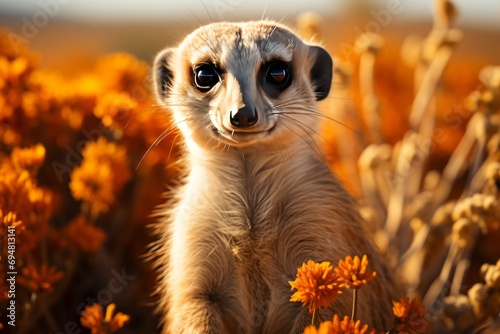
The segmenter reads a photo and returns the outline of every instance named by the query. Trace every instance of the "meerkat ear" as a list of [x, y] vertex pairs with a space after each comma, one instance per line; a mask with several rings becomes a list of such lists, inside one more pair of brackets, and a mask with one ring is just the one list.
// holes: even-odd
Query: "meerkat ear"
[[170, 67], [175, 50], [175, 48], [167, 48], [159, 53], [156, 57], [154, 63], [153, 70], [154, 68], [154, 86], [157, 96], [160, 100], [164, 99], [168, 93], [170, 89], [173, 78], [173, 73]]
[[322, 100], [327, 97], [330, 90], [331, 86], [333, 67], [333, 62], [331, 57], [328, 52], [324, 49], [318, 46], [311, 46], [312, 51], [315, 56], [314, 63], [310, 73], [310, 78], [313, 85], [314, 90], [316, 94], [316, 100], [318, 101]]

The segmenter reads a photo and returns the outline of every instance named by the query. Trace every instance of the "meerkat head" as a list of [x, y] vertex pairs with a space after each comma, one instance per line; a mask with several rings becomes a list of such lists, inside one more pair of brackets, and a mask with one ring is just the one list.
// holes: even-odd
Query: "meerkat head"
[[318, 120], [316, 101], [324, 99], [329, 93], [332, 75], [332, 58], [322, 47], [306, 44], [284, 26], [266, 21], [243, 23], [214, 23], [195, 30], [176, 48], [168, 48], [157, 56], [154, 64], [155, 88], [159, 101], [173, 111], [174, 120], [188, 140], [208, 149], [219, 147], [242, 147], [273, 143], [280, 145], [290, 140], [297, 140], [316, 131]]

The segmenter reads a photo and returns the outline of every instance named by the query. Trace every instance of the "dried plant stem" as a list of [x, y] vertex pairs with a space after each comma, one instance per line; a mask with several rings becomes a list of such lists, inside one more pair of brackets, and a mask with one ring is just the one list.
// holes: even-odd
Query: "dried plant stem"
[[46, 306], [45, 309], [44, 314], [44, 318], [50, 328], [51, 332], [58, 333], [60, 332], [56, 321], [54, 318], [54, 317], [51, 312], [50, 313]]
[[53, 304], [58, 301], [62, 294], [66, 289], [71, 281], [76, 270], [76, 264], [78, 260], [78, 257], [76, 253], [72, 253], [71, 258], [66, 261], [66, 273], [61, 281], [57, 283], [56, 290], [49, 295], [44, 296], [45, 301], [36, 303], [31, 303], [34, 305], [30, 312], [26, 313], [22, 320], [20, 327], [20, 333], [30, 333], [33, 326], [37, 324], [39, 318], [43, 317]]
[[411, 128], [417, 131], [433, 97], [435, 94], [436, 89], [441, 79], [443, 73], [452, 55], [452, 48], [448, 46], [442, 46], [436, 53], [436, 54], [423, 77], [421, 84], [417, 91], [413, 105], [411, 110], [409, 119]]
[[376, 54], [372, 52], [362, 52], [360, 59], [359, 69], [360, 91], [361, 95], [363, 98], [362, 102], [363, 108], [363, 115], [368, 129], [369, 137], [369, 141], [372, 143], [380, 143], [383, 141], [380, 123], [379, 106], [377, 95], [375, 93], [373, 85], [374, 79], [374, 66], [376, 58]]
[[485, 173], [485, 169], [487, 165], [490, 161], [489, 160], [485, 160], [479, 168], [473, 177], [470, 183], [469, 189], [469, 193], [472, 194], [479, 192], [481, 188], [483, 188], [484, 185], [486, 181]]
[[[416, 163], [412, 165], [412, 171], [409, 175], [408, 184], [406, 188], [406, 198], [413, 199], [420, 191], [420, 187], [422, 183], [422, 178], [424, 174], [425, 162], [428, 158], [431, 152], [432, 146], [432, 138], [435, 128], [435, 103], [433, 103], [428, 106], [429, 111], [424, 114], [419, 130], [419, 139], [420, 143], [418, 146], [416, 154], [417, 159]], [[431, 101], [435, 102], [435, 97], [431, 97]]]
[[475, 148], [475, 152], [472, 161], [466, 185], [467, 195], [473, 194], [471, 187], [472, 183], [474, 180], [475, 175], [477, 175], [482, 166], [485, 159], [485, 155], [484, 148], [485, 148], [487, 139], [486, 140], [485, 134], [486, 130], [485, 129], [487, 120], [484, 114], [480, 114], [479, 120], [477, 126], [481, 128], [482, 131], [476, 131], [476, 136], [477, 144]]
[[457, 262], [455, 273], [452, 281], [450, 291], [450, 295], [455, 296], [456, 296], [460, 295], [460, 291], [462, 286], [463, 279], [467, 270], [470, 266], [470, 262], [468, 254], [465, 256]]
[[412, 172], [408, 173], [409, 177], [408, 183], [406, 189], [406, 198], [413, 198], [419, 191], [424, 173], [425, 161], [429, 158], [435, 125], [435, 118], [436, 108], [432, 106], [435, 101], [435, 95], [440, 81], [444, 71], [452, 55], [452, 48], [449, 46], [443, 46], [436, 51], [435, 56], [427, 68], [422, 77], [421, 83], [417, 91], [410, 115], [410, 125], [414, 131], [418, 131], [420, 144], [418, 150], [418, 162], [412, 165]]
[[402, 147], [397, 160], [395, 168], [395, 174], [393, 182], [393, 185], [387, 208], [387, 218], [385, 228], [389, 238], [393, 238], [398, 231], [402, 220], [405, 201], [405, 191], [411, 166], [409, 166], [414, 159], [415, 145], [414, 134], [410, 129], [405, 136], [402, 143]]
[[[427, 240], [428, 237], [431, 229], [429, 225], [426, 225], [426, 226], [420, 229], [414, 237], [410, 246], [403, 255], [399, 258], [398, 265], [401, 265], [407, 261], [413, 255], [422, 248]], [[415, 270], [421, 271], [423, 270], [423, 266], [419, 267], [421, 268], [415, 268]], [[418, 273], [414, 273], [414, 275], [418, 275]]]
[[357, 301], [357, 297], [358, 289], [356, 288], [354, 289], [353, 290], [353, 299], [352, 312], [351, 319], [355, 321], [356, 317]]
[[[418, 141], [421, 143], [431, 143], [434, 124], [434, 112], [429, 107], [446, 66], [448, 64], [452, 54], [452, 48], [448, 46], [444, 46], [437, 50], [436, 54], [423, 76], [421, 84], [417, 91], [412, 107], [410, 115], [410, 124], [414, 134], [419, 133]], [[412, 159], [405, 155], [399, 155], [396, 167], [400, 180], [396, 182], [392, 192], [388, 207], [388, 217], [386, 223], [386, 227], [389, 237], [394, 237], [398, 230], [402, 220], [407, 190], [409, 176], [413, 174], [415, 167]], [[411, 185], [420, 185], [423, 172], [423, 161], [429, 156], [429, 148], [425, 147], [422, 151], [420, 158], [419, 166], [416, 174], [411, 181]], [[403, 148], [408, 141], [413, 139], [412, 136], [407, 135], [403, 141]], [[411, 192], [416, 193], [415, 186], [413, 186]], [[407, 165], [410, 161], [411, 166], [409, 171]], [[423, 124], [423, 121], [432, 122], [429, 124]]]
[[480, 114], [475, 114], [470, 120], [465, 133], [459, 144], [452, 154], [443, 172], [440, 180], [436, 188], [434, 200], [434, 208], [436, 208], [444, 202], [448, 198], [454, 183], [461, 171], [476, 140], [475, 131], [476, 124], [479, 120]]
[[360, 177], [363, 195], [364, 195], [364, 200], [367, 206], [371, 208], [376, 217], [376, 222], [384, 222], [386, 219], [386, 214], [383, 208], [385, 208], [387, 203], [384, 202], [382, 195], [379, 190], [381, 188], [377, 179], [374, 171], [370, 168], [366, 168], [360, 165]]
[[453, 270], [456, 260], [459, 255], [459, 247], [453, 243], [450, 248], [447, 256], [439, 276], [432, 284], [425, 295], [423, 302], [424, 305], [430, 305], [439, 298], [443, 298], [447, 293], [447, 289], [449, 288], [449, 279]]
[[312, 325], [315, 325], [316, 312], [316, 308], [315, 307], [312, 313], [312, 317], [311, 322]]
[[470, 238], [472, 244], [468, 246], [468, 248], [460, 252], [456, 261], [456, 267], [455, 271], [451, 285], [450, 291], [450, 295], [459, 296], [460, 292], [465, 274], [470, 265], [470, 257], [474, 248], [476, 242], [481, 232], [481, 231], [478, 225], [474, 225], [475, 229], [471, 232], [472, 236]]
[[478, 334], [484, 332], [484, 330], [488, 329], [493, 323], [494, 325], [494, 320], [492, 320], [476, 328], [472, 334]]

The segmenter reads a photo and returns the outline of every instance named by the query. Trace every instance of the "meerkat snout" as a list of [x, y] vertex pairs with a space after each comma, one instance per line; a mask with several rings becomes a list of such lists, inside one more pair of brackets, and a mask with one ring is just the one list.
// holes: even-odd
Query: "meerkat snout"
[[256, 125], [258, 121], [258, 113], [254, 106], [245, 104], [245, 107], [238, 109], [233, 115], [233, 111], [230, 111], [230, 121], [233, 126], [237, 128], [248, 128], [252, 127]]
[[[241, 147], [261, 143], [283, 142], [285, 138], [306, 136], [305, 129], [315, 130], [317, 121], [304, 106], [325, 98], [330, 90], [333, 63], [329, 54], [323, 48], [306, 44], [288, 29], [269, 22], [252, 22], [248, 23], [219, 23], [206, 26], [193, 32], [176, 48], [167, 49], [158, 55], [155, 62], [155, 80], [158, 99], [166, 106], [173, 106], [174, 117], [179, 123], [184, 135], [200, 145], [210, 143]], [[294, 122], [286, 115], [293, 115]]]

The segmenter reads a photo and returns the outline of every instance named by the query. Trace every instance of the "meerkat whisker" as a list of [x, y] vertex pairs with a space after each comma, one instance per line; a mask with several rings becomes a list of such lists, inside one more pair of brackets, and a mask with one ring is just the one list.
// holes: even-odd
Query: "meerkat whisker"
[[[290, 117], [286, 117], [286, 113], [282, 115], [287, 119], [287, 121], [295, 124], [299, 126], [297, 127], [304, 132], [311, 140], [309, 141], [304, 138], [297, 132], [291, 129], [291, 127], [288, 127], [290, 131], [291, 131], [297, 136], [305, 142], [316, 154], [319, 160], [325, 164], [325, 166], [327, 166], [327, 162], [325, 159], [324, 155], [322, 154], [322, 150], [316, 140], [314, 140], [313, 135], [319, 135], [318, 133], [311, 129], [309, 129], [313, 131], [307, 131], [303, 126], [307, 127], [307, 126]], [[285, 126], [286, 126], [284, 122], [283, 124]]]
[[[178, 46], [161, 51], [154, 62], [155, 88], [159, 103], [170, 113], [182, 137], [184, 171], [181, 184], [175, 189], [156, 231], [160, 240], [151, 248], [157, 257], [155, 265], [159, 272], [158, 309], [163, 314], [163, 334], [276, 334], [280, 333], [301, 334], [311, 319], [309, 312], [296, 303], [290, 303], [290, 280], [294, 279], [298, 267], [309, 260], [335, 262], [349, 255], [367, 255], [378, 277], [357, 296], [357, 315], [370, 326], [380, 329], [393, 328], [392, 303], [394, 284], [357, 209], [356, 201], [341, 185], [328, 166], [321, 143], [328, 140], [318, 131], [322, 122], [336, 123], [349, 128], [333, 117], [321, 113], [316, 102], [327, 98], [332, 83], [333, 59], [323, 47], [307, 44], [284, 25], [268, 21], [234, 23], [220, 22], [198, 28], [184, 39]], [[320, 320], [331, 319], [334, 314], [350, 314], [352, 297], [347, 291], [330, 307], [318, 310], [315, 316]], [[166, 130], [155, 141], [155, 145], [170, 134]]]

